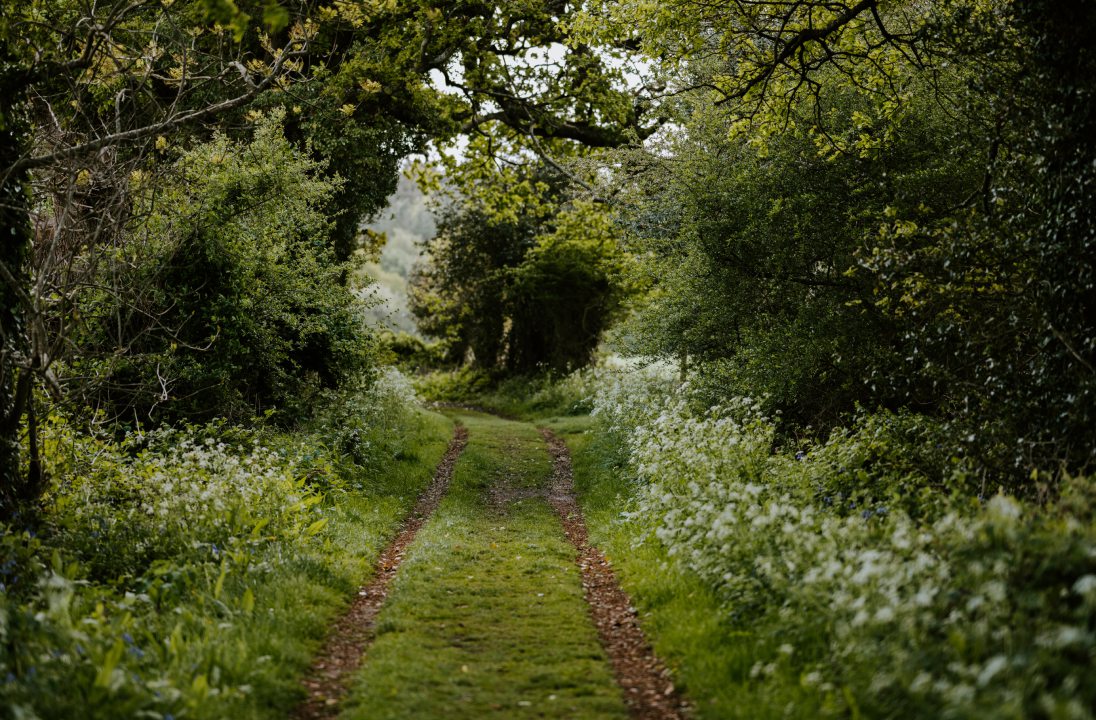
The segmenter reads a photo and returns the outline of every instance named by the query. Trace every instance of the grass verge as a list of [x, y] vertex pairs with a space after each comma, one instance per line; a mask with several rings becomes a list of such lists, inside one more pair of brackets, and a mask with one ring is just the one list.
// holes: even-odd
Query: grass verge
[[[238, 513], [261, 512], [247, 502], [204, 512], [212, 527], [250, 528], [212, 542], [203, 534], [208, 526], [177, 519], [182, 549], [171, 555], [152, 525], [140, 525], [141, 534], [118, 535], [140, 518], [120, 504], [114, 518], [110, 498], [96, 504], [90, 519], [103, 527], [105, 550], [123, 551], [122, 538], [160, 555], [150, 562], [140, 554], [117, 566], [129, 568], [126, 575], [112, 576], [109, 563], [94, 557], [93, 533], [66, 516], [60, 504], [43, 534], [5, 532], [1, 548], [15, 567], [34, 568], [31, 560], [18, 557], [31, 547], [54, 558], [48, 567], [40, 567], [38, 586], [4, 587], [0, 593], [0, 633], [6, 641], [0, 659], [8, 678], [0, 681], [0, 717], [83, 718], [281, 718], [304, 694], [298, 682], [330, 623], [369, 574], [373, 560], [428, 483], [451, 435], [452, 421], [438, 414], [416, 411], [399, 420], [400, 450], [385, 463], [364, 466], [344, 461], [326, 467], [336, 476], [321, 495], [290, 473], [279, 486], [303, 499], [282, 517], [241, 520]], [[94, 494], [118, 492], [123, 482], [140, 481], [139, 466], [122, 465], [109, 479], [105, 473], [79, 479]], [[316, 443], [316, 457], [331, 458], [320, 436], [266, 437], [267, 446]], [[234, 450], [210, 448], [209, 455], [232, 461]]]
[[604, 437], [592, 432], [593, 421], [590, 417], [550, 418], [544, 422], [566, 441], [572, 455], [575, 486], [586, 520], [591, 542], [608, 556], [624, 589], [628, 592], [639, 611], [642, 624], [659, 657], [672, 669], [676, 680], [695, 708], [697, 717], [710, 719], [743, 718], [812, 717], [814, 701], [794, 685], [775, 686], [770, 677], [765, 684], [750, 678], [758, 653], [757, 643], [764, 633], [745, 633], [720, 621], [727, 613], [714, 592], [697, 577], [673, 563], [662, 545], [639, 523], [624, 517], [633, 490], [620, 467], [620, 452]]

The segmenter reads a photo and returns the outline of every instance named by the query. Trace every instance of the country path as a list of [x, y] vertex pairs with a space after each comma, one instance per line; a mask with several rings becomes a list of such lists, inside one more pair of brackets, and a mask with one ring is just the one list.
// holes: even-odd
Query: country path
[[585, 526], [571, 487], [569, 456], [563, 443], [532, 425], [464, 410], [453, 413], [461, 428], [420, 511], [381, 560], [375, 581], [363, 588], [363, 597], [335, 628], [308, 681], [312, 701], [298, 708], [294, 718], [359, 720], [419, 718], [548, 718], [656, 720], [686, 717], [683, 702], [643, 635], [630, 604], [601, 553], [587, 544]]

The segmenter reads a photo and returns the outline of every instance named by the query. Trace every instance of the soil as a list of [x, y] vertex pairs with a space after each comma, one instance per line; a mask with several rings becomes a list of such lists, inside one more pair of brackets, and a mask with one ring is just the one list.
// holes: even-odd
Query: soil
[[603, 647], [608, 655], [617, 681], [624, 691], [625, 699], [632, 717], [638, 720], [682, 720], [688, 717], [688, 706], [674, 685], [669, 671], [655, 654], [640, 625], [630, 598], [620, 586], [608, 561], [600, 551], [589, 544], [586, 526], [574, 493], [570, 456], [566, 445], [548, 429], [541, 429], [553, 460], [554, 472], [548, 501], [559, 515], [566, 535], [576, 549], [586, 600]]
[[431, 484], [418, 500], [416, 506], [398, 534], [380, 554], [375, 564], [372, 580], [360, 589], [348, 611], [333, 625], [325, 644], [317, 656], [307, 677], [303, 682], [308, 694], [307, 699], [297, 706], [292, 716], [296, 720], [321, 720], [337, 717], [339, 702], [347, 692], [347, 681], [359, 666], [365, 651], [373, 637], [376, 618], [386, 598], [389, 586], [396, 574], [408, 547], [438, 505], [448, 489], [456, 462], [467, 443], [468, 433], [465, 427], [458, 425], [445, 455], [438, 466]]

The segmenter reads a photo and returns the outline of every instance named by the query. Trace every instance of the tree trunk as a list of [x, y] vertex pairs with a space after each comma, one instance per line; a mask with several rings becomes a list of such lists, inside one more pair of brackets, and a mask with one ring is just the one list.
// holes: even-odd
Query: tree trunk
[[[20, 498], [26, 498], [29, 488], [20, 470], [20, 453], [19, 436], [27, 394], [19, 389], [30, 380], [21, 376], [15, 363], [24, 344], [22, 288], [25, 276], [25, 266], [30, 240], [30, 228], [25, 172], [5, 172], [24, 153], [27, 135], [16, 105], [20, 94], [0, 77], [0, 520], [11, 519]], [[6, 52], [0, 48], [0, 65], [7, 64]]]

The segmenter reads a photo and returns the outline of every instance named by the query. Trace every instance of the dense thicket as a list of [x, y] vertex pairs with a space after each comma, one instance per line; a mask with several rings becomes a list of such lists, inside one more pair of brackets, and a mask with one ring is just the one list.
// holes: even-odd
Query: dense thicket
[[127, 230], [116, 255], [88, 272], [98, 290], [80, 295], [77, 310], [84, 320], [75, 339], [82, 351], [66, 361], [66, 370], [85, 379], [78, 386], [85, 402], [123, 420], [141, 422], [219, 417], [242, 421], [275, 407], [300, 413], [320, 388], [336, 386], [368, 367], [368, 344], [360, 314], [365, 306], [342, 280], [347, 271], [328, 244], [334, 224], [326, 210], [342, 183], [324, 176], [321, 165], [294, 148], [284, 137], [281, 112], [257, 121], [254, 138], [241, 144], [221, 135], [183, 154], [169, 171], [135, 189], [134, 211], [139, 220]]
[[526, 374], [544, 370], [569, 371], [588, 364], [604, 330], [618, 314], [629, 292], [623, 266], [625, 258], [604, 211], [587, 202], [567, 202], [563, 178], [549, 168], [535, 167], [509, 179], [506, 207], [500, 207], [493, 193], [460, 197], [441, 211], [436, 237], [428, 243], [426, 261], [413, 282], [412, 309], [423, 332], [441, 339], [447, 361], [456, 365], [467, 361], [479, 368], [511, 374]]
[[647, 257], [659, 290], [629, 335], [641, 351], [672, 358], [689, 357], [713, 399], [758, 395], [788, 434], [826, 430], [844, 422], [859, 409], [910, 409], [943, 422], [937, 442], [996, 476], [1025, 480], [1034, 468], [1084, 470], [1093, 460], [1095, 330], [1093, 316], [1093, 58], [1081, 38], [1096, 28], [1093, 3], [934, 2], [930, 3], [728, 3], [722, 6], [683, 1], [666, 4], [600, 8], [620, 23], [615, 29], [660, 56], [679, 96], [681, 133], [668, 134], [656, 151], [620, 156], [616, 184], [629, 193], [619, 212], [637, 255]]

